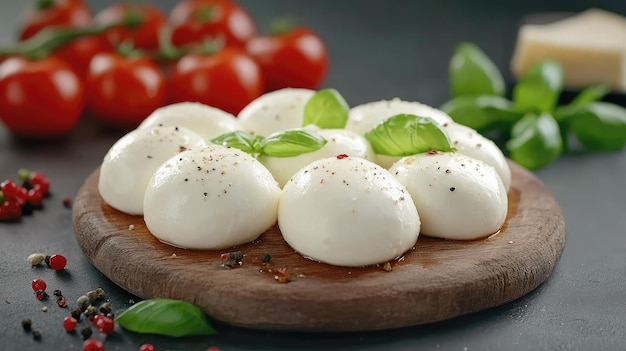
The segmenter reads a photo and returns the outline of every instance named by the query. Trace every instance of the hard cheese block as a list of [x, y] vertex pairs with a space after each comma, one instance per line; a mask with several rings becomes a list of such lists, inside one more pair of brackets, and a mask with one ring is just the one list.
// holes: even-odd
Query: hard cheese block
[[512, 72], [518, 78], [522, 77], [535, 62], [547, 59], [552, 59], [560, 62], [564, 68], [565, 87], [580, 88], [592, 85], [602, 84], [617, 90], [626, 90], [626, 18], [620, 15], [599, 9], [590, 9], [579, 14], [553, 23], [541, 25], [531, 24], [523, 25], [519, 32], [516, 46], [511, 65]]

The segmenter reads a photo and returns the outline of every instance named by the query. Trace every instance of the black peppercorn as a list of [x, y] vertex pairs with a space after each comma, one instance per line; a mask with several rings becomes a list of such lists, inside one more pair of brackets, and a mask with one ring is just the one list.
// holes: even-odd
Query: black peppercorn
[[85, 327], [80, 330], [80, 332], [83, 338], [83, 340], [86, 340], [91, 337], [91, 336], [93, 332], [91, 328], [89, 327]]
[[271, 255], [268, 253], [263, 253], [261, 257], [262, 264], [263, 263], [269, 263], [271, 260]]
[[76, 319], [78, 321], [80, 321], [81, 314], [81, 310], [78, 308], [73, 308], [70, 313], [72, 317]]
[[40, 331], [35, 329], [35, 330], [32, 331], [33, 338], [36, 340], [40, 340], [42, 335]]
[[32, 324], [32, 320], [28, 318], [24, 318], [21, 323], [24, 330], [28, 332], [29, 331], [31, 330]]

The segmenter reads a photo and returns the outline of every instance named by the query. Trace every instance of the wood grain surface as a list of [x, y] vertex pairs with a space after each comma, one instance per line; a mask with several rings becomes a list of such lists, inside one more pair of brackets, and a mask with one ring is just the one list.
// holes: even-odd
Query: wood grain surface
[[[504, 227], [499, 233], [488, 238], [470, 242], [433, 239], [421, 236], [415, 247], [398, 260], [391, 262], [392, 271], [385, 271], [381, 265], [361, 268], [337, 267], [308, 260], [293, 251], [283, 240], [277, 227], [271, 228], [254, 242], [224, 251], [195, 251], [176, 248], [159, 242], [148, 232], [142, 217], [123, 214], [104, 203], [97, 190], [98, 170], [93, 172], [78, 191], [73, 208], [74, 227], [77, 240], [81, 248], [97, 269], [121, 287], [142, 298], [169, 298], [185, 300], [197, 305], [213, 318], [234, 325], [258, 329], [332, 332], [388, 329], [438, 321], [500, 305], [520, 297], [534, 289], [550, 276], [565, 246], [565, 226], [562, 211], [554, 197], [533, 174], [511, 163], [513, 179], [509, 197], [509, 213]], [[236, 250], [244, 252], [243, 264], [233, 269], [222, 268], [220, 254]], [[294, 278], [290, 283], [279, 283], [275, 278], [277, 268], [286, 268]], [[271, 254], [271, 265], [265, 265], [260, 261], [263, 253]]]

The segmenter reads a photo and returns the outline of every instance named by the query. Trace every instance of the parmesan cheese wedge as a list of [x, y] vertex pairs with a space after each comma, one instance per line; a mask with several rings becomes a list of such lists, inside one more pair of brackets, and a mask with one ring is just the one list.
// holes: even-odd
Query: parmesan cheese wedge
[[523, 76], [535, 62], [550, 59], [560, 62], [564, 71], [564, 83], [566, 87], [580, 88], [592, 85], [603, 84], [615, 89], [626, 90], [626, 18], [614, 13], [598, 9], [590, 9], [579, 14], [553, 23], [541, 25], [531, 24], [523, 25], [519, 31], [516, 46], [511, 64], [511, 69], [514, 75], [519, 78]]

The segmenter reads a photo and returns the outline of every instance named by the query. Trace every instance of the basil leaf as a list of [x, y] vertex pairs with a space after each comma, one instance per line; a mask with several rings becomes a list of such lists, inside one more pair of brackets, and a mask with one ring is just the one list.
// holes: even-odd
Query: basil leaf
[[506, 87], [504, 80], [500, 72], [497, 67], [481, 49], [473, 43], [465, 42], [458, 44], [449, 64], [449, 75], [452, 98], [468, 95], [491, 95], [504, 96]]
[[461, 96], [447, 102], [439, 108], [455, 119], [454, 120], [458, 123], [465, 125], [477, 130], [483, 130], [498, 126], [510, 126], [522, 117], [522, 114], [514, 110], [513, 105], [510, 101], [505, 98], [494, 95], [476, 95], [474, 96]]
[[563, 147], [561, 135], [559, 127], [554, 118], [548, 113], [541, 114], [527, 114], [513, 126], [511, 133], [511, 139], [506, 143], [511, 159], [530, 170], [536, 170], [548, 164], [558, 157], [562, 152]]
[[121, 326], [127, 330], [139, 333], [156, 334], [174, 337], [190, 336], [195, 335], [209, 335], [217, 333], [208, 322], [204, 314], [199, 308], [192, 304], [181, 300], [165, 299], [152, 299], [138, 302], [125, 311], [116, 318], [116, 322]]
[[243, 131], [236, 131], [223, 134], [210, 140], [212, 143], [220, 145], [233, 147], [254, 155], [258, 153], [261, 141], [264, 138], [260, 136], [254, 136], [247, 133]]
[[543, 112], [552, 113], [557, 103], [563, 87], [563, 70], [560, 64], [555, 61], [546, 60], [535, 63], [530, 69], [515, 86], [513, 90], [513, 101], [517, 110], [523, 112]]
[[408, 156], [433, 150], [448, 152], [456, 150], [450, 146], [450, 141], [447, 135], [441, 126], [432, 119], [409, 114], [398, 114], [387, 119], [380, 123], [365, 134], [365, 138], [370, 142], [375, 153], [382, 155], [397, 156]]
[[606, 102], [596, 102], [581, 106], [574, 106], [562, 110], [561, 114], [561, 118], [576, 136], [580, 143], [590, 150], [597, 151], [612, 151], [622, 149], [626, 143], [626, 109], [618, 105]]
[[272, 157], [291, 157], [310, 152], [316, 151], [323, 147], [328, 141], [318, 134], [310, 131], [300, 130], [288, 130], [274, 133], [264, 139], [261, 145], [261, 154]]
[[610, 91], [610, 90], [607, 86], [599, 85], [597, 86], [592, 86], [586, 88], [582, 91], [572, 100], [568, 106], [578, 106], [602, 100]]
[[324, 129], [341, 129], [345, 127], [348, 119], [349, 107], [347, 103], [340, 93], [334, 89], [323, 89], [315, 93], [307, 102], [304, 109], [303, 126], [314, 124]]

